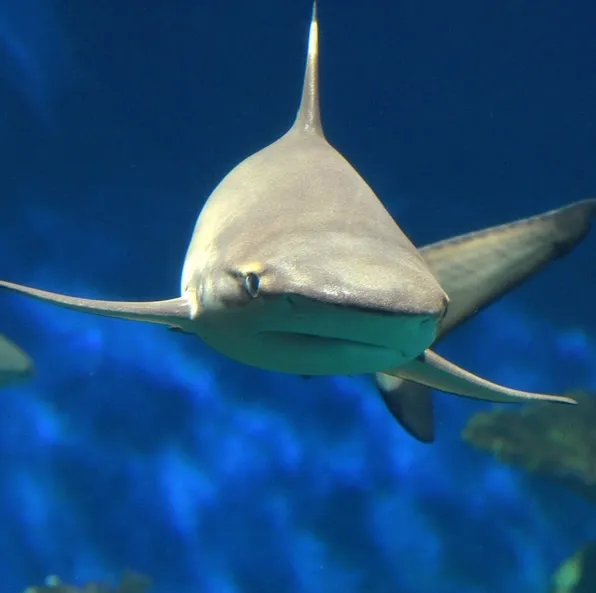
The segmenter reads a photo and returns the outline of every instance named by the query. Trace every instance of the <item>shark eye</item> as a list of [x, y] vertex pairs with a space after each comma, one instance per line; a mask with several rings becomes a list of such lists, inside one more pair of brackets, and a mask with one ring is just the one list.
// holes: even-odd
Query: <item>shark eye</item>
[[260, 280], [259, 276], [254, 273], [247, 273], [244, 277], [244, 287], [247, 292], [251, 297], [255, 298], [259, 295]]

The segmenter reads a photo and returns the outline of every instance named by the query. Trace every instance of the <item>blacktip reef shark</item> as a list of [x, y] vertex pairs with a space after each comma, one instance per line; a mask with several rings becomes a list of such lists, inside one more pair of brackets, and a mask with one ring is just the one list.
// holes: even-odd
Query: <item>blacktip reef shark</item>
[[31, 377], [34, 373], [34, 364], [30, 357], [4, 335], [0, 334], [0, 388], [6, 387], [23, 381]]
[[[54, 304], [97, 315], [162, 324], [198, 336], [214, 349], [235, 360], [261, 369], [303, 375], [376, 374], [382, 380], [385, 375], [461, 396], [496, 402], [547, 401], [575, 404], [573, 398], [520, 391], [492, 383], [452, 364], [428, 348], [454, 326], [516, 285], [559, 254], [572, 248], [587, 231], [595, 210], [594, 201], [585, 201], [537, 218], [451, 240], [419, 251], [399, 227], [367, 183], [325, 137], [319, 110], [318, 54], [318, 22], [315, 2], [310, 28], [302, 97], [295, 122], [283, 136], [235, 166], [215, 188], [200, 212], [183, 264], [180, 297], [157, 302], [118, 302], [73, 297], [3, 281], [0, 286]], [[401, 391], [390, 385], [383, 391], [391, 411], [414, 433], [404, 408], [396, 403]]]

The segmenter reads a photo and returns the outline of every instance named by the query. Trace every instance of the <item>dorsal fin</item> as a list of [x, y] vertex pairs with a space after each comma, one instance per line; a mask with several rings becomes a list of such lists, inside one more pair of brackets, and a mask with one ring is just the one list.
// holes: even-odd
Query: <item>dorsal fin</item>
[[305, 72], [302, 96], [300, 107], [294, 124], [291, 130], [295, 130], [317, 135], [324, 136], [320, 115], [319, 96], [318, 55], [318, 35], [317, 2], [314, 0], [309, 34], [307, 58]]

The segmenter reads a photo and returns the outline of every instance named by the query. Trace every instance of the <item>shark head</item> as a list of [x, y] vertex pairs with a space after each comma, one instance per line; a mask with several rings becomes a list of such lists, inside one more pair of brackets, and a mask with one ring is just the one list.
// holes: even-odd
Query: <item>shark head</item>
[[[446, 297], [434, 279], [427, 276], [418, 259], [386, 237], [375, 235], [354, 236], [348, 229], [309, 230], [299, 225], [284, 232], [284, 216], [278, 216], [279, 224], [269, 226], [249, 241], [239, 231], [224, 249], [190, 251], [187, 262], [202, 261], [200, 266], [185, 266], [182, 289], [197, 325], [197, 333], [214, 348], [241, 362], [266, 369], [301, 374], [344, 374], [368, 372], [369, 368], [392, 368], [416, 356], [436, 339], [438, 323], [446, 311]], [[428, 279], [430, 289], [420, 290]]]
[[183, 269], [181, 289], [200, 327], [200, 336], [218, 350], [235, 359], [258, 367], [301, 374], [343, 374], [368, 372], [371, 368], [394, 367], [414, 358], [435, 340], [438, 324], [446, 312], [448, 298], [417, 251], [358, 172], [324, 137], [319, 108], [317, 65], [318, 32], [315, 7], [311, 23], [302, 100], [294, 125], [278, 140], [240, 163], [225, 177], [207, 201], [196, 224]]

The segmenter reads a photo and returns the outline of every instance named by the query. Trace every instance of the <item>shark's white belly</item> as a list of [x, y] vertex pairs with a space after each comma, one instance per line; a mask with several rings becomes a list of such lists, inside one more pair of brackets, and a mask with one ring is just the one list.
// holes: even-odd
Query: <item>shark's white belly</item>
[[282, 297], [266, 302], [256, 302], [245, 309], [222, 313], [202, 322], [199, 335], [214, 349], [237, 361], [266, 370], [305, 375], [365, 374], [394, 369], [408, 362], [420, 354], [435, 341], [438, 321], [432, 317], [387, 315], [325, 305], [294, 296], [290, 298]]

